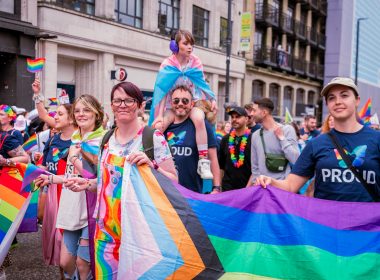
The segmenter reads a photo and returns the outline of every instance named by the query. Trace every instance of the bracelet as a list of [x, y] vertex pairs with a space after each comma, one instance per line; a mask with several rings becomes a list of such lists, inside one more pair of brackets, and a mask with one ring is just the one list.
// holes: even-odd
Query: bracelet
[[8, 159], [6, 159], [6, 162], [5, 162], [7, 166], [10, 166], [11, 165], [11, 161]]
[[37, 104], [43, 101], [44, 101], [44, 97], [42, 95], [38, 94], [34, 94], [33, 98], [32, 96], [33, 101]]
[[153, 168], [156, 170], [158, 170], [159, 166], [155, 160], [152, 160]]
[[48, 178], [48, 180], [49, 184], [53, 184], [53, 175], [49, 175]]
[[222, 192], [222, 190], [221, 186], [213, 186], [213, 190], [215, 190], [221, 192]]

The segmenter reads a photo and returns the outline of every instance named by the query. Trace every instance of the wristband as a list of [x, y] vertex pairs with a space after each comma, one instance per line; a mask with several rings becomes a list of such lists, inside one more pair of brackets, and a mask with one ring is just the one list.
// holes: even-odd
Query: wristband
[[156, 170], [158, 170], [159, 166], [155, 160], [152, 160], [153, 168]]
[[37, 104], [43, 101], [44, 101], [44, 97], [42, 95], [38, 94], [34, 94], [33, 98], [32, 96], [33, 101]]
[[218, 190], [216, 191], [222, 192], [222, 190], [221, 186], [213, 186], [213, 190]]

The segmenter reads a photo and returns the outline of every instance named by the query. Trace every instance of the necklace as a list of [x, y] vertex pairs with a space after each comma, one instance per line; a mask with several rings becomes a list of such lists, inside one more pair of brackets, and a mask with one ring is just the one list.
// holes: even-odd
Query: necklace
[[239, 168], [244, 164], [245, 155], [244, 153], [247, 143], [248, 138], [250, 131], [249, 129], [246, 129], [240, 143], [238, 159], [236, 158], [235, 153], [235, 145], [236, 131], [234, 128], [230, 133], [228, 140], [228, 146], [231, 160], [234, 166], [234, 167]]

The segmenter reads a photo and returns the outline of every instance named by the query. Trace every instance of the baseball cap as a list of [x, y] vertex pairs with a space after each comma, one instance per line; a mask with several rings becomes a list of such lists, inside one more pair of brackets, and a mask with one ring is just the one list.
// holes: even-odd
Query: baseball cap
[[14, 129], [15, 129], [19, 131], [24, 131], [26, 128], [26, 120], [24, 116], [23, 115], [19, 115], [16, 119], [15, 123], [14, 124]]
[[241, 116], [248, 116], [248, 115], [245, 109], [241, 107], [235, 106], [236, 107], [232, 107], [227, 110], [227, 113], [230, 115], [235, 112], [236, 113]]
[[352, 89], [356, 95], [357, 96], [359, 96], [358, 89], [356, 85], [352, 79], [351, 78], [343, 77], [334, 77], [329, 83], [325, 85], [321, 92], [321, 96], [324, 97], [329, 91], [332, 87], [336, 85], [340, 85], [348, 87]]

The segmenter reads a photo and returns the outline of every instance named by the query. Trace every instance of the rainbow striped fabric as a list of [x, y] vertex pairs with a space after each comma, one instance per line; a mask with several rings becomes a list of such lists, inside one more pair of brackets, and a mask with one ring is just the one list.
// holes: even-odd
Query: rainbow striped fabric
[[5, 112], [8, 116], [10, 118], [14, 121], [16, 120], [17, 116], [15, 112], [14, 112], [10, 106], [6, 105], [0, 105], [0, 110]]
[[210, 87], [204, 79], [203, 68], [202, 64], [199, 58], [192, 54], [191, 57], [191, 65], [182, 71], [181, 66], [177, 59], [175, 55], [170, 56], [169, 58], [165, 59], [161, 65], [157, 76], [153, 94], [152, 104], [149, 121], [148, 125], [151, 125], [154, 119], [158, 114], [157, 108], [161, 100], [166, 97], [169, 92], [175, 84], [179, 77], [183, 77], [188, 78], [193, 84], [196, 88], [200, 89], [207, 98], [208, 99], [215, 99], [215, 95], [212, 91]]
[[[41, 174], [47, 174], [47, 172], [31, 164], [24, 164], [18, 163], [16, 166], [11, 168], [7, 167], [3, 167], [0, 171], [0, 266], [7, 253], [14, 237], [21, 223], [32, 196], [30, 194], [32, 181]], [[26, 218], [32, 218], [30, 215]]]
[[287, 192], [271, 187], [266, 188], [254, 187], [213, 195], [204, 195], [192, 192], [174, 183], [155, 171], [144, 166], [131, 168], [131, 182], [128, 186], [122, 211], [122, 237], [120, 249], [120, 263], [118, 279], [135, 279], [139, 278], [164, 279], [191, 279], [195, 277], [202, 279], [369, 279], [380, 279], [380, 271], [378, 267], [380, 260], [380, 203], [358, 203], [329, 201], [310, 198]]
[[23, 147], [25, 151], [29, 151], [30, 150], [34, 147], [37, 146], [37, 136], [38, 135], [34, 134], [33, 135], [29, 137], [29, 139], [25, 142], [24, 143], [22, 147]]
[[79, 132], [79, 130], [75, 131], [71, 138], [72, 142], [72, 145], [80, 145], [82, 150], [81, 152], [83, 156], [82, 161], [83, 167], [82, 176], [86, 178], [96, 178], [97, 170], [97, 166], [99, 150], [101, 141], [106, 131], [105, 131], [101, 125], [99, 128], [94, 131], [87, 134], [82, 138]]
[[27, 71], [32, 73], [36, 73], [37, 72], [42, 71], [43, 68], [45, 63], [46, 58], [39, 58], [32, 60], [34, 59], [27, 58]]
[[370, 125], [371, 111], [372, 105], [372, 101], [370, 97], [366, 102], [365, 104], [359, 112], [358, 115], [361, 120], [363, 124], [368, 125]]

